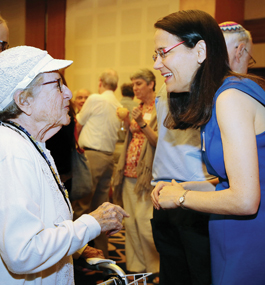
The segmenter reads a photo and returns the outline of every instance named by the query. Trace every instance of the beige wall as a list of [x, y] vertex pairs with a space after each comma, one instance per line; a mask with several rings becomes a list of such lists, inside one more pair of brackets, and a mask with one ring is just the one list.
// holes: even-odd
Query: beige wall
[[216, 0], [181, 0], [180, 3], [180, 10], [182, 10], [197, 9], [202, 10], [208, 13], [213, 17], [215, 16], [215, 14]]
[[[120, 79], [119, 86], [125, 82], [130, 82], [130, 75], [140, 68], [148, 68], [155, 72], [157, 80], [157, 92], [164, 80], [159, 72], [154, 71], [152, 67], [153, 63], [152, 56], [154, 48], [153, 40], [154, 32], [153, 25], [157, 19], [168, 14], [179, 10], [179, 0], [104, 0], [67, 0], [66, 29], [66, 58], [74, 60], [74, 64], [66, 72], [66, 78], [71, 89], [88, 88], [93, 92], [97, 92], [98, 80], [100, 73], [106, 68], [113, 68], [118, 71]], [[120, 98], [120, 91], [119, 87], [115, 94]]]
[[[257, 19], [261, 18], [265, 18], [265, 0], [245, 0], [245, 20]], [[262, 44], [254, 44], [253, 49], [253, 56], [255, 59], [257, 63], [254, 67], [265, 67], [265, 43], [260, 43]]]
[[25, 0], [1, 0], [0, 3], [0, 13], [5, 20], [7, 20], [9, 29], [10, 31], [10, 46], [12, 47], [25, 44]]
[[[74, 64], [66, 72], [66, 77], [70, 87], [73, 91], [79, 88], [88, 88], [93, 92], [97, 92], [97, 84], [99, 75], [104, 68], [112, 67], [118, 71], [120, 76], [120, 85], [125, 82], [129, 82], [129, 75], [140, 68], [146, 67], [152, 69], [153, 63], [151, 57], [153, 53], [153, 36], [154, 32], [153, 25], [157, 19], [169, 13], [177, 11], [181, 9], [201, 9], [209, 13], [214, 17], [215, 5], [215, 0], [166, 0], [162, 1], [158, 0], [67, 0], [66, 35], [66, 59], [74, 59]], [[25, 0], [0, 0], [0, 12], [3, 17], [7, 19], [10, 31], [10, 46], [24, 45], [25, 41]], [[265, 0], [245, 0], [245, 19], [265, 18]], [[257, 67], [265, 67], [265, 44], [254, 44], [253, 55], [257, 62]], [[164, 81], [159, 72], [153, 71], [157, 77], [157, 91]], [[117, 96], [120, 97], [120, 90], [117, 90]]]
[[265, 16], [265, 0], [245, 0], [245, 11], [244, 16], [245, 20], [249, 20], [253, 19], [264, 18]]

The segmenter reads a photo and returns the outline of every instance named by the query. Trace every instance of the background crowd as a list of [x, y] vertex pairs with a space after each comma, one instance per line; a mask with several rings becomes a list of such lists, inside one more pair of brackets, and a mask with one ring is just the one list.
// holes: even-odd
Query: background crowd
[[[258, 284], [264, 284], [265, 278], [262, 267], [264, 243], [264, 207], [263, 199], [265, 183], [263, 176], [264, 166], [265, 96], [263, 79], [247, 74], [248, 68], [254, 64], [251, 33], [235, 22], [225, 22], [218, 25], [210, 15], [197, 9], [169, 14], [155, 23], [155, 40], [154, 69], [159, 70], [166, 81], [156, 94], [156, 78], [151, 70], [144, 68], [137, 71], [121, 86], [122, 100], [118, 101], [115, 95], [119, 80], [117, 70], [105, 69], [98, 80], [98, 93], [92, 93], [85, 88], [71, 93], [61, 71], [71, 65], [72, 61], [53, 59], [47, 52], [31, 47], [24, 46], [8, 49], [8, 29], [6, 21], [0, 18], [0, 64], [0, 133], [0, 162], [2, 198], [0, 208], [1, 263], [0, 268], [4, 284], [73, 284], [72, 255], [79, 259], [94, 256], [108, 258], [108, 236], [125, 227], [126, 233], [125, 249], [127, 271], [132, 272], [152, 272], [157, 274], [153, 284]], [[72, 187], [72, 151], [77, 148], [83, 154], [91, 174], [92, 185], [89, 194], [70, 202], [68, 194]], [[116, 166], [114, 158], [119, 141], [122, 146], [119, 151]], [[126, 115], [120, 112], [125, 107]]]

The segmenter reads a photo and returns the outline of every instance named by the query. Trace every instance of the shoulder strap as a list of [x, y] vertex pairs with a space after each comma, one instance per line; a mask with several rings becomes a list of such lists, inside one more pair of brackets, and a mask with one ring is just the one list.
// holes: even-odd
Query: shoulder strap
[[225, 80], [223, 85], [217, 91], [215, 96], [215, 100], [217, 99], [218, 95], [224, 91], [231, 88], [239, 90], [249, 95], [258, 101], [262, 104], [265, 105], [265, 91], [262, 87], [252, 80], [248, 78], [244, 78], [230, 77]]

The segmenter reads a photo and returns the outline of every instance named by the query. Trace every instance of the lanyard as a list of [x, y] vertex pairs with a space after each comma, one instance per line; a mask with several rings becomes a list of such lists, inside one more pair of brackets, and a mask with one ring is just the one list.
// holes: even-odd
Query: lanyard
[[57, 173], [53, 167], [47, 156], [39, 144], [33, 137], [31, 134], [30, 135], [26, 129], [25, 129], [20, 125], [14, 122], [10, 121], [8, 121], [8, 125], [9, 124], [23, 132], [23, 133], [27, 135], [27, 136], [34, 146], [44, 159], [48, 165], [55, 180], [57, 184], [59, 189], [61, 192], [68, 207], [70, 212], [71, 212], [70, 207], [68, 203], [67, 198], [69, 198], [68, 192], [63, 183], [61, 182]]

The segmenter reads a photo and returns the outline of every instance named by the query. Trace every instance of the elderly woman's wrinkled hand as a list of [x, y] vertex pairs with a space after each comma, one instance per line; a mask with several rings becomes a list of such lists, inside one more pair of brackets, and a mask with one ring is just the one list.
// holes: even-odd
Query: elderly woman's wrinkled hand
[[162, 188], [159, 193], [158, 202], [159, 206], [163, 209], [171, 209], [179, 207], [178, 200], [183, 194], [184, 188], [178, 183], [174, 180], [172, 180], [170, 184], [171, 185], [167, 185]]
[[89, 258], [96, 258], [105, 259], [105, 257], [102, 250], [89, 246], [87, 246], [83, 252], [82, 251], [81, 257], [86, 259]]
[[[85, 259], [90, 258], [96, 258], [105, 259], [105, 257], [102, 250], [94, 248], [94, 247], [87, 246], [83, 252], [82, 253], [80, 257], [81, 258]], [[76, 268], [81, 271], [85, 273], [87, 272], [91, 272], [92, 270], [85, 267], [82, 266], [84, 265], [78, 265], [78, 261], [75, 265], [75, 269]]]
[[94, 211], [89, 214], [94, 217], [97, 220], [101, 227], [101, 232], [104, 232], [109, 236], [116, 233], [122, 229], [123, 228], [122, 221], [124, 217], [129, 217], [129, 214], [123, 210], [120, 206], [112, 204], [108, 202], [105, 202]]

